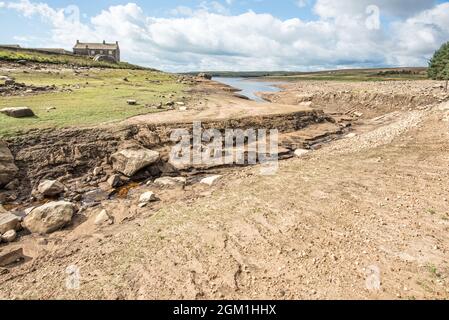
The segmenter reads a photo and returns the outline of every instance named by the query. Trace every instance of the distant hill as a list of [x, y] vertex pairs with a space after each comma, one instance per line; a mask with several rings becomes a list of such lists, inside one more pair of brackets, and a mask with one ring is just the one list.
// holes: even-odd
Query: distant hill
[[[214, 71], [206, 72], [215, 77], [245, 77], [249, 78], [254, 77], [260, 77], [272, 79], [293, 80], [335, 80], [358, 81], [371, 81], [375, 80], [379, 81], [384, 80], [410, 80], [427, 79], [427, 67], [404, 67], [402, 68], [381, 68], [359, 69], [351, 69], [333, 70], [310, 72], [268, 71], [231, 72], [227, 71]], [[192, 72], [186, 74], [193, 75], [198, 73]]]

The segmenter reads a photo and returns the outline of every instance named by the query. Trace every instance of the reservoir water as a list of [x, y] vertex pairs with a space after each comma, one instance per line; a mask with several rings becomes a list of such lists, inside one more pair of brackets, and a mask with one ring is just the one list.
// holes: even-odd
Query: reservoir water
[[278, 92], [282, 90], [275, 85], [286, 83], [281, 81], [259, 81], [252, 78], [223, 77], [214, 77], [213, 80], [219, 82], [229, 85], [233, 87], [241, 90], [239, 93], [255, 101], [260, 102], [264, 102], [266, 101], [259, 97], [254, 93], [261, 92]]

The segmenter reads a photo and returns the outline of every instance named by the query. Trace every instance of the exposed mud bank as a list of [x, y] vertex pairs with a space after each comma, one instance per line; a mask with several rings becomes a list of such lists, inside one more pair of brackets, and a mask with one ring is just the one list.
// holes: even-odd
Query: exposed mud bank
[[261, 94], [262, 98], [273, 103], [280, 103], [296, 105], [305, 104], [315, 109], [321, 109], [328, 113], [336, 113], [355, 114], [359, 117], [369, 118], [379, 116], [383, 114], [395, 111], [403, 111], [427, 106], [443, 102], [449, 99], [449, 94], [442, 89], [440, 82], [434, 81], [419, 81], [409, 82], [405, 81], [391, 82], [354, 83], [334, 82], [324, 82], [304, 81], [296, 83], [281, 86], [284, 90], [282, 92]]
[[[28, 197], [31, 192], [42, 179], [57, 179], [72, 187], [72, 191], [80, 193], [94, 187], [105, 181], [107, 177], [96, 178], [89, 175], [95, 167], [104, 167], [112, 169], [110, 156], [120, 148], [131, 145], [137, 145], [160, 152], [162, 156], [161, 162], [137, 175], [134, 179], [143, 179], [164, 174], [179, 174], [178, 170], [167, 164], [170, 148], [174, 143], [169, 139], [173, 130], [178, 129], [192, 130], [192, 123], [174, 123], [159, 125], [153, 124], [149, 125], [141, 124], [121, 126], [115, 128], [103, 127], [76, 129], [43, 130], [30, 132], [26, 134], [6, 140], [19, 170], [17, 177], [20, 187], [15, 190], [2, 190], [1, 195], [3, 202], [9, 202]], [[213, 121], [202, 123], [204, 129], [214, 128], [223, 131], [227, 129], [278, 129], [280, 133], [291, 133], [318, 123], [333, 122], [322, 111], [314, 110], [286, 114]], [[82, 187], [76, 187], [78, 181]]]

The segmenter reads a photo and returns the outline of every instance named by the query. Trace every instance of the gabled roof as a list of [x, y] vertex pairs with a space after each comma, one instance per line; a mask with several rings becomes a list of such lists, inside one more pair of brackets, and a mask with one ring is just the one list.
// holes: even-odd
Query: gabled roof
[[87, 43], [77, 42], [75, 46], [74, 45], [74, 49], [86, 49], [86, 47], [90, 49], [99, 50], [117, 50], [119, 47], [118, 43]]

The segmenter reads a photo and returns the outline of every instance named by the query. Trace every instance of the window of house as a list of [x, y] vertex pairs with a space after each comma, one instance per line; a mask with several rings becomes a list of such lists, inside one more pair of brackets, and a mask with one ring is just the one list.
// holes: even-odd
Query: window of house
[[109, 55], [112, 55], [113, 54], [112, 50], [109, 50]]
[[104, 53], [103, 50], [100, 50], [100, 54], [103, 54]]
[[91, 55], [95, 55], [95, 51], [93, 50], [91, 50]]

